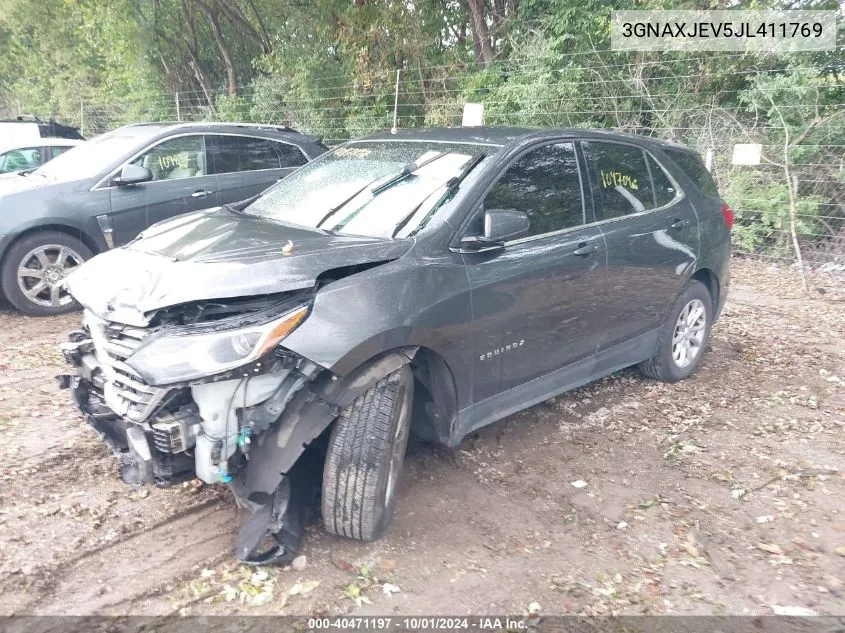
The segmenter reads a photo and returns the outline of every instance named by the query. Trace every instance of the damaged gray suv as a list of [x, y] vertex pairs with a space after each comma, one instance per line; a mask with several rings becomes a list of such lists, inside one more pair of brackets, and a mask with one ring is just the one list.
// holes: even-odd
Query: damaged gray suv
[[62, 349], [75, 371], [63, 379], [90, 423], [119, 456], [125, 481], [166, 485], [188, 478], [229, 484], [239, 504], [253, 512], [239, 531], [236, 554], [254, 564], [289, 560], [299, 545], [303, 509], [319, 496], [324, 526], [332, 533], [363, 540], [377, 539], [389, 525], [409, 434], [453, 447], [474, 430], [557, 394], [634, 364], [649, 377], [672, 382], [688, 377], [700, 362], [728, 291], [731, 215], [698, 155], [681, 146], [607, 131], [468, 128], [411, 130], [379, 134], [345, 144], [307, 164], [254, 200], [178, 217], [149, 227], [134, 242], [91, 259], [68, 278], [68, 291], [85, 308], [84, 325]]

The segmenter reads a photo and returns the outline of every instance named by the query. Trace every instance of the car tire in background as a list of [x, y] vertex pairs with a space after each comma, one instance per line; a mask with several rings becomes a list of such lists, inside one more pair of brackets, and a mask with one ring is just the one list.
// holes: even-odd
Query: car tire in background
[[92, 256], [91, 250], [80, 240], [59, 231], [39, 231], [20, 238], [9, 248], [3, 261], [0, 282], [4, 296], [18, 310], [32, 316], [49, 316], [68, 312], [78, 307], [63, 287], [62, 281], [72, 269], [80, 265]]
[[659, 331], [657, 346], [653, 357], [638, 366], [641, 372], [647, 377], [667, 382], [676, 382], [687, 378], [695, 371], [708, 345], [713, 311], [711, 295], [704, 284], [696, 280], [691, 280], [685, 287], [668, 312], [665, 320]]
[[404, 460], [410, 428], [413, 392], [413, 374], [406, 364], [382, 379], [342, 411], [335, 423], [330, 439], [324, 467], [322, 498], [322, 512], [325, 528], [331, 533], [360, 540], [371, 541], [380, 537], [391, 521], [395, 507], [397, 482]]

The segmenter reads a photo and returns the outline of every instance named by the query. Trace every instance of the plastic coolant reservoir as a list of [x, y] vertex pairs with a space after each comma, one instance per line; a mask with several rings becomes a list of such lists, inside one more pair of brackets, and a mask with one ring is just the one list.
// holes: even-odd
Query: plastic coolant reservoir
[[[236, 413], [237, 408], [253, 406], [267, 399], [279, 386], [290, 370], [280, 372], [256, 376], [245, 379], [240, 379], [195, 385], [191, 387], [193, 399], [198, 406], [202, 423], [202, 432], [196, 440], [195, 453], [195, 467], [197, 477], [207, 483], [221, 482], [219, 464], [224, 463], [237, 449], [238, 423]], [[218, 441], [222, 441], [219, 460], [213, 458], [214, 448]]]

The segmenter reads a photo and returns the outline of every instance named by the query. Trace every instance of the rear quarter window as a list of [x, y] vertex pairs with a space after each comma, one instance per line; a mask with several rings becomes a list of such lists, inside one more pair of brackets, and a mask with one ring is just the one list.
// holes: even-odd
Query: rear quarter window
[[719, 196], [718, 188], [710, 173], [699, 156], [691, 152], [667, 149], [663, 148], [663, 152], [672, 159], [699, 188], [707, 195], [717, 197]]

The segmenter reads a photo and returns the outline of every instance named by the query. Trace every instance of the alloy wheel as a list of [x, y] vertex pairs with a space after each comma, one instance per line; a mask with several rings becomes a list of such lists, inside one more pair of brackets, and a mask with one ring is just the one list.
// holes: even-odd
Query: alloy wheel
[[70, 304], [73, 300], [64, 288], [64, 280], [68, 273], [83, 263], [84, 259], [73, 249], [66, 246], [54, 244], [46, 244], [33, 249], [22, 258], [17, 273], [17, 279], [20, 290], [29, 302], [46, 307], [61, 307]]
[[673, 332], [672, 345], [672, 360], [678, 368], [685, 368], [695, 361], [701, 352], [706, 332], [707, 322], [707, 313], [704, 303], [699, 299], [693, 299], [684, 306], [679, 315]]
[[404, 460], [410, 428], [410, 420], [408, 412], [408, 394], [403, 392], [402, 397], [402, 409], [399, 414], [399, 418], [394, 437], [388, 470], [388, 478], [385, 490], [385, 507], [389, 507], [395, 495], [397, 484]]

